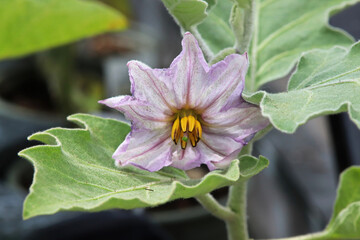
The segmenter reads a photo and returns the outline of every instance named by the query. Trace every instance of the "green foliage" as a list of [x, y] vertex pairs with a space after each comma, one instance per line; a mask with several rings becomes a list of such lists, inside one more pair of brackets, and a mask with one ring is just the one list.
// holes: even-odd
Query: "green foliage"
[[[263, 84], [282, 77], [289, 73], [304, 52], [315, 49], [328, 49], [335, 45], [349, 46], [353, 43], [353, 39], [343, 31], [329, 26], [328, 21], [329, 17], [342, 9], [356, 3], [360, 0], [329, 0], [325, 1], [303, 0], [255, 0], [255, 15], [253, 21], [254, 29], [250, 52], [250, 66], [248, 78], [246, 82], [248, 90], [253, 92]], [[244, 16], [251, 16], [246, 12], [250, 6], [250, 0], [225, 0], [217, 1], [214, 5], [214, 1], [208, 1], [211, 8], [207, 9], [203, 1], [175, 0], [163, 0], [165, 5], [178, 22], [186, 31], [199, 32], [197, 36], [201, 43], [206, 52], [212, 51], [212, 55], [217, 55], [224, 49], [232, 47], [239, 48], [244, 32]], [[173, 12], [177, 5], [182, 6], [181, 11]], [[236, 49], [241, 53], [244, 49]], [[198, 16], [196, 19], [193, 15]]]
[[205, 20], [200, 24], [199, 24], [197, 28], [201, 36], [211, 51], [215, 54], [219, 52], [223, 49], [233, 46], [235, 41], [235, 36], [229, 23], [231, 13], [231, 9], [233, 5], [233, 2], [229, 0], [224, 0], [220, 1], [217, 1], [217, 4], [211, 8]]
[[360, 167], [350, 167], [341, 174], [338, 190], [337, 196], [332, 217], [328, 225], [324, 231], [318, 233], [295, 237], [288, 239], [317, 240], [356, 240], [360, 239], [360, 190], [359, 186], [360, 178]]
[[277, 79], [286, 75], [294, 66], [302, 54], [302, 53], [316, 48], [323, 49], [327, 49], [337, 45], [347, 46], [351, 45], [353, 41], [351, 37], [343, 32], [328, 25], [328, 20], [329, 16], [351, 4], [355, 4], [358, 0], [328, 0], [324, 1], [304, 0], [262, 0], [257, 2], [257, 13], [255, 19], [254, 26], [255, 26], [250, 54], [250, 79], [247, 79], [247, 86], [249, 90], [253, 91], [257, 89], [264, 83]]
[[87, 211], [97, 211], [114, 208], [128, 209], [158, 205], [179, 198], [188, 198], [207, 193], [215, 189], [232, 184], [240, 178], [248, 178], [258, 173], [268, 165], [268, 160], [263, 157], [258, 159], [250, 156], [245, 156], [238, 160], [234, 160], [227, 170], [217, 170], [209, 173], [201, 179], [189, 179], [185, 173], [181, 170], [169, 167], [157, 172], [150, 172], [133, 167], [116, 168], [111, 156], [131, 129], [127, 124], [115, 120], [102, 118], [84, 114], [77, 114], [69, 117], [69, 120], [83, 127], [82, 129], [71, 129], [55, 128], [42, 132], [36, 133], [28, 138], [32, 140], [37, 140], [46, 144], [33, 147], [21, 151], [19, 155], [26, 158], [32, 162], [35, 168], [35, 175], [29, 194], [24, 203], [24, 218], [26, 219], [37, 215], [52, 214], [62, 210]]
[[325, 230], [327, 237], [333, 239], [360, 239], [360, 190], [359, 186], [360, 180], [360, 167], [351, 167], [342, 173], [338, 189], [338, 193], [334, 208], [333, 214], [329, 224], [328, 225]]
[[307, 53], [301, 59], [295, 72], [289, 81], [288, 88], [288, 92], [275, 94], [271, 94], [261, 91], [248, 98], [248, 100], [260, 104], [264, 116], [267, 116], [275, 127], [284, 132], [291, 133], [295, 131], [298, 126], [303, 124], [309, 119], [320, 115], [348, 111], [351, 118], [360, 129], [360, 42], [355, 44], [348, 50], [338, 47], [333, 48], [329, 50], [318, 50]]
[[0, 59], [20, 56], [63, 44], [104, 32], [124, 29], [127, 25], [126, 19], [118, 12], [98, 2], [90, 1], [68, 0], [43, 0], [39, 1], [27, 0], [0, 0]]
[[[164, 4], [170, 13], [181, 28], [185, 31], [190, 31], [191, 26], [195, 25], [199, 23], [207, 17], [205, 11], [208, 5], [207, 3], [201, 0], [162, 0]], [[208, 1], [212, 4], [213, 4], [213, 1]]]

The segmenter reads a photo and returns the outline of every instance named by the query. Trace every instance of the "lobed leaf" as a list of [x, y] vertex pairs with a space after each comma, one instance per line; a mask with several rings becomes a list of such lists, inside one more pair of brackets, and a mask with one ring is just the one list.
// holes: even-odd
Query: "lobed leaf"
[[257, 2], [257, 14], [254, 24], [255, 27], [250, 54], [250, 79], [247, 80], [247, 88], [252, 91], [257, 89], [265, 83], [279, 78], [285, 76], [293, 67], [303, 53], [313, 49], [329, 49], [335, 45], [348, 46], [353, 43], [353, 39], [347, 34], [339, 29], [332, 27], [328, 24], [328, 17], [346, 7], [355, 4], [359, 0], [330, 0], [322, 1], [304, 0], [300, 1], [296, 0], [261, 0]]
[[235, 42], [235, 36], [230, 25], [229, 21], [233, 4], [233, 2], [229, 0], [223, 0], [221, 1], [217, 1], [216, 5], [215, 5], [209, 10], [208, 15], [202, 23], [197, 26], [198, 31], [211, 51], [215, 54], [219, 53], [223, 49], [233, 46]]
[[29, 0], [0, 0], [0, 30], [0, 59], [15, 57], [27, 54], [68, 43], [83, 38], [109, 31], [120, 30], [126, 28], [127, 24], [125, 17], [120, 13], [98, 2], [92, 1], [66, 0], [43, 0], [39, 1]]
[[278, 129], [284, 132], [291, 133], [295, 131], [297, 127], [303, 124], [309, 119], [321, 115], [329, 114], [348, 111], [352, 121], [360, 128], [360, 41], [352, 46], [349, 50], [340, 47], [336, 47], [329, 50], [318, 50], [307, 53], [301, 59], [295, 72], [289, 81], [288, 88], [288, 92], [274, 94], [270, 94], [262, 91], [247, 97], [248, 100], [260, 104], [264, 116], [268, 117], [274, 126]]
[[[186, 31], [190, 30], [191, 26], [199, 24], [202, 20], [206, 18], [207, 15], [205, 11], [208, 5], [207, 2], [200, 0], [162, 0], [163, 3], [168, 10], [170, 14], [174, 17], [174, 19], [181, 28]], [[212, 0], [210, 4], [213, 4]]]
[[175, 168], [169, 167], [157, 172], [150, 172], [133, 167], [116, 168], [111, 156], [117, 147], [124, 139], [131, 128], [126, 124], [115, 120], [102, 118], [84, 114], [76, 114], [67, 118], [84, 128], [78, 129], [55, 128], [36, 133], [28, 138], [32, 140], [37, 140], [47, 144], [33, 147], [21, 151], [19, 155], [26, 158], [32, 162], [35, 168], [34, 180], [24, 204], [24, 210], [23, 215], [25, 219], [39, 215], [52, 214], [62, 210], [81, 211], [97, 211], [114, 208], [132, 209], [142, 207], [155, 206], [175, 199], [192, 197], [210, 192], [215, 189], [232, 184], [240, 178], [249, 178], [268, 166], [268, 160], [262, 157], [258, 159], [250, 156], [245, 156], [238, 160], [234, 160], [227, 170], [217, 170], [209, 173], [201, 179], [189, 179], [183, 171]]

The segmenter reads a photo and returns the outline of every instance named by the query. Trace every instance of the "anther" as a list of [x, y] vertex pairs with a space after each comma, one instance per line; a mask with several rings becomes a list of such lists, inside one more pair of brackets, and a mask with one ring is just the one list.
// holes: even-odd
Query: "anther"
[[192, 132], [191, 134], [190, 132], [189, 137], [192, 147], [195, 147], [197, 143], [196, 138]]
[[185, 110], [178, 113], [173, 123], [171, 133], [171, 137], [175, 144], [177, 144], [180, 140], [181, 148], [185, 149], [188, 141], [190, 141], [192, 147], [196, 147], [197, 144], [202, 136], [202, 129], [201, 124], [199, 120], [197, 120], [197, 115], [194, 115], [194, 113]]
[[189, 115], [188, 118], [188, 127], [189, 125], [188, 131], [191, 132], [192, 132], [195, 126], [196, 119], [195, 118], [193, 115]]
[[173, 124], [171, 133], [171, 137], [172, 139], [175, 143], [176, 145], [179, 137], [180, 128], [180, 124], [179, 117], [177, 117]]
[[181, 128], [183, 132], [186, 132], [187, 130], [188, 117], [185, 116], [181, 118]]
[[197, 134], [197, 138], [200, 139], [202, 136], [202, 128], [200, 123], [197, 119], [195, 125], [195, 126]]

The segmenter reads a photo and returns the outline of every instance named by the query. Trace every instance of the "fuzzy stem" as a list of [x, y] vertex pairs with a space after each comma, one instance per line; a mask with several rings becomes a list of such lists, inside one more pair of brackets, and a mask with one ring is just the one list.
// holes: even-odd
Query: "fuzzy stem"
[[256, 2], [255, 0], [251, 0], [250, 7], [246, 9], [245, 8], [245, 12], [244, 21], [245, 19], [244, 26], [244, 32], [242, 40], [239, 45], [238, 48], [238, 50], [242, 53], [247, 52], [249, 49], [252, 36], [254, 27], [254, 20], [256, 8], [255, 6]]
[[196, 197], [197, 201], [208, 211], [213, 215], [216, 217], [225, 221], [230, 221], [236, 217], [236, 215], [228, 208], [223, 206], [219, 203], [217, 201], [209, 192], [208, 194], [202, 195]]
[[305, 235], [297, 236], [286, 238], [269, 239], [266, 240], [321, 240], [326, 239], [326, 233], [322, 232], [318, 232], [320, 233], [314, 233]]
[[228, 240], [249, 240], [247, 221], [246, 208], [246, 199], [247, 185], [247, 181], [240, 179], [237, 183], [230, 187], [229, 197], [228, 202], [228, 207], [236, 214], [236, 218], [230, 221], [226, 221], [227, 230], [228, 234]]

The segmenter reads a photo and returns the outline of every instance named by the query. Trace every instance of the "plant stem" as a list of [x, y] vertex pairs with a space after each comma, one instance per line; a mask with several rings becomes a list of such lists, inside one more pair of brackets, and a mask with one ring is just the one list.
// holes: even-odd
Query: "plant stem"
[[255, 8], [256, 2], [255, 0], [251, 0], [250, 6], [247, 10], [246, 8], [244, 14], [245, 14], [244, 19], [244, 32], [242, 40], [240, 44], [239, 45], [238, 50], [242, 53], [246, 52], [249, 50], [250, 44], [251, 41], [254, 28], [254, 23], [256, 7]]
[[322, 232], [318, 232], [320, 233], [314, 233], [305, 235], [297, 236], [286, 238], [269, 239], [265, 239], [268, 240], [321, 240], [326, 239], [326, 233]]
[[219, 203], [217, 201], [209, 192], [208, 194], [202, 195], [196, 197], [197, 201], [207, 210], [216, 217], [225, 221], [230, 221], [236, 217], [236, 215], [228, 208], [223, 206]]
[[259, 4], [257, 4], [256, 0], [252, 0], [253, 22], [253, 36], [251, 40], [252, 42], [252, 46], [250, 56], [251, 56], [250, 61], [250, 70], [251, 78], [248, 80], [251, 80], [249, 85], [247, 85], [250, 92], [254, 92], [256, 89], [256, 85], [255, 81], [256, 77], [257, 59], [257, 53], [258, 35], [259, 9]]
[[236, 214], [236, 218], [226, 221], [227, 230], [228, 234], [228, 240], [247, 240], [249, 239], [247, 222], [246, 207], [247, 180], [240, 179], [237, 183], [230, 187], [229, 197], [228, 202], [228, 207]]

